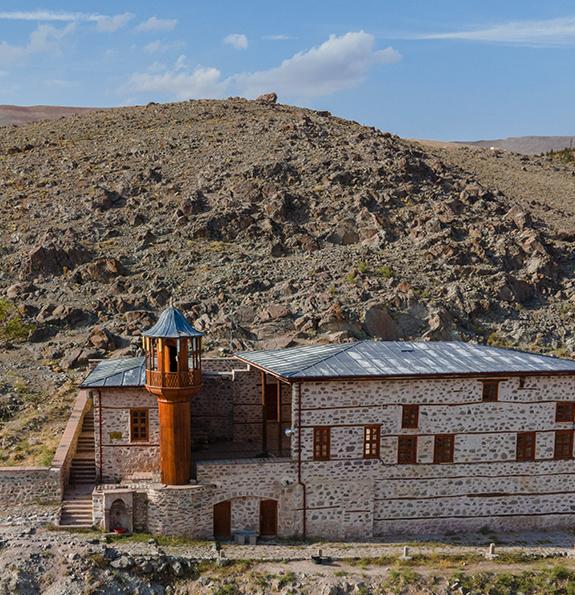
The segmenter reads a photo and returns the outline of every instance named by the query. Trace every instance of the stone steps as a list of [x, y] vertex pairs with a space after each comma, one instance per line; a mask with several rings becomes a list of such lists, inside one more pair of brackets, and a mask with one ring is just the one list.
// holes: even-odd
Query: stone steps
[[60, 512], [59, 526], [63, 528], [88, 528], [92, 526], [92, 501], [91, 494], [96, 482], [95, 448], [94, 439], [94, 421], [93, 410], [85, 415], [78, 439], [75, 453], [71, 463], [68, 484], [65, 490]]

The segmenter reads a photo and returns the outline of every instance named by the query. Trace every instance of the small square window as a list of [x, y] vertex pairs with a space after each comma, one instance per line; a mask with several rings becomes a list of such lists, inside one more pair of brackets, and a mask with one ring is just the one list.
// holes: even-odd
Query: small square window
[[149, 439], [149, 428], [148, 409], [130, 409], [130, 431], [131, 441], [136, 442], [147, 442]]
[[434, 463], [438, 464], [445, 463], [453, 463], [454, 457], [454, 435], [450, 434], [444, 434], [435, 436], [434, 451]]
[[516, 455], [516, 461], [535, 461], [536, 443], [536, 432], [522, 432], [517, 434]]
[[573, 458], [573, 430], [557, 430], [555, 433], [555, 437], [554, 458], [557, 460], [568, 460]]
[[330, 460], [330, 427], [321, 426], [314, 428], [313, 445], [313, 454], [314, 460]]
[[380, 455], [380, 426], [377, 425], [364, 426], [364, 435], [363, 458], [368, 459], [377, 459]]
[[417, 461], [417, 436], [400, 436], [398, 439], [398, 464], [415, 464]]
[[574, 422], [574, 402], [556, 402], [556, 422]]
[[482, 398], [483, 402], [494, 402], [498, 401], [499, 381], [495, 380], [491, 380], [487, 381], [483, 381]]
[[402, 405], [402, 422], [401, 427], [408, 429], [418, 429], [419, 411], [419, 405]]

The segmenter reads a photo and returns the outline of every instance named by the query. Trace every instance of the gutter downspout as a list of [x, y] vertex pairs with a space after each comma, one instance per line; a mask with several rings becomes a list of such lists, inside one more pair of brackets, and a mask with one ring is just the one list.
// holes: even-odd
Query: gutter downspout
[[297, 387], [298, 393], [298, 460], [297, 471], [298, 483], [302, 488], [302, 536], [303, 540], [306, 540], [306, 526], [307, 514], [306, 491], [306, 485], [302, 481], [302, 475], [301, 471], [302, 457], [301, 419], [302, 406], [301, 405], [301, 383], [298, 383]]

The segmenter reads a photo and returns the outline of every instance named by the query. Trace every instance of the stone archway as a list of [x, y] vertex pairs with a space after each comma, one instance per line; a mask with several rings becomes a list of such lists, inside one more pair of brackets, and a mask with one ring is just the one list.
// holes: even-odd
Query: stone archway
[[119, 498], [114, 500], [110, 508], [109, 518], [110, 520], [110, 529], [113, 531], [117, 529], [122, 529], [128, 532], [130, 524], [125, 502]]

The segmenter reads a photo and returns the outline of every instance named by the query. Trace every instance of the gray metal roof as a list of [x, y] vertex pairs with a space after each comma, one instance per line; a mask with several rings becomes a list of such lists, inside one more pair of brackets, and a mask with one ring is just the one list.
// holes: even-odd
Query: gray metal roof
[[200, 337], [204, 334], [195, 329], [187, 320], [183, 313], [174, 307], [170, 307], [163, 311], [155, 325], [151, 328], [142, 334], [147, 337], [168, 338], [191, 337]]
[[82, 388], [101, 387], [130, 387], [143, 386], [145, 383], [145, 357], [133, 357], [131, 358], [126, 358], [106, 360], [99, 362], [95, 368], [88, 375], [81, 385]]
[[282, 349], [238, 353], [235, 357], [275, 375], [287, 379], [313, 379], [332, 378], [472, 375], [568, 373], [575, 373], [575, 361], [531, 353], [460, 342], [404, 342], [361, 341], [347, 344], [306, 346]]

